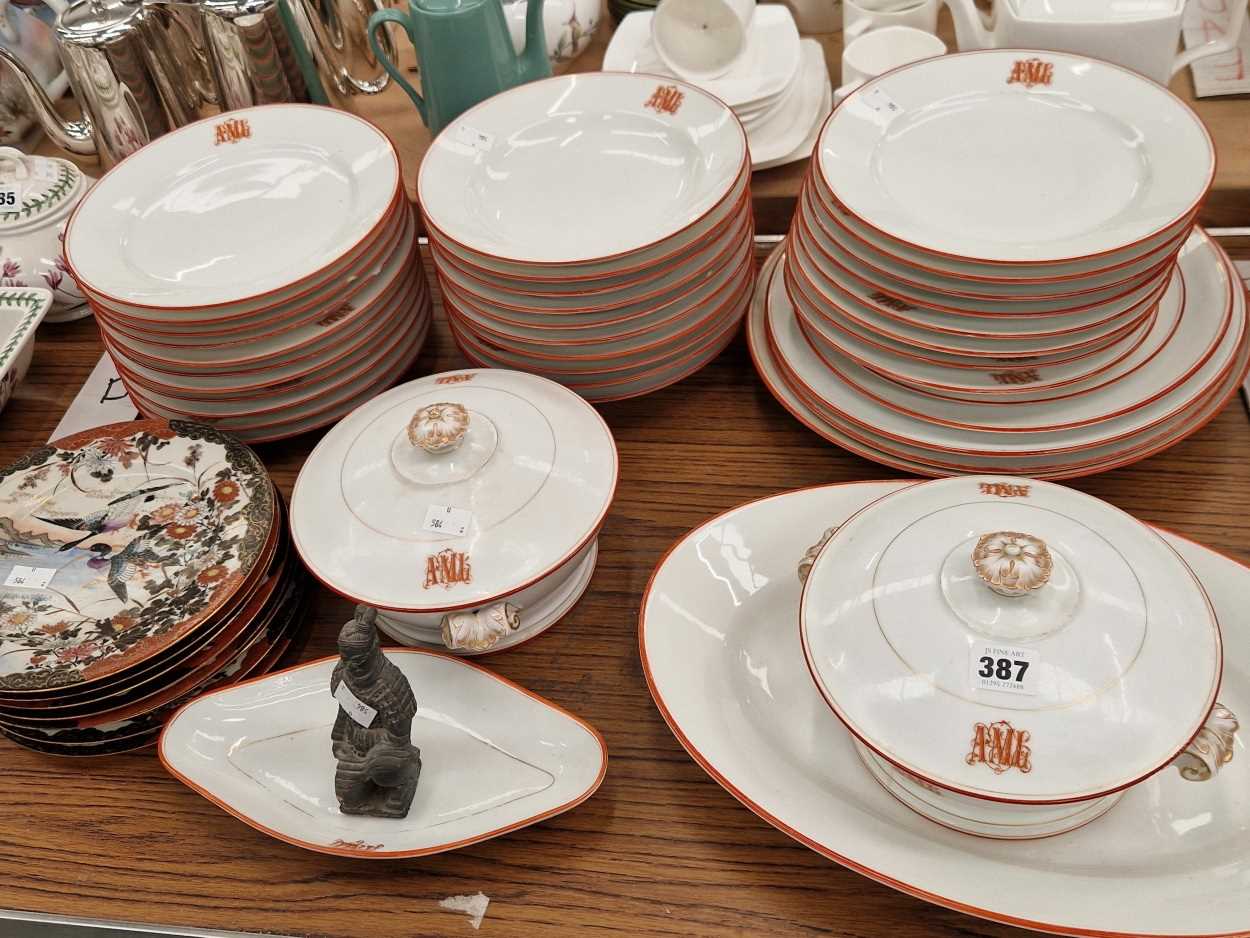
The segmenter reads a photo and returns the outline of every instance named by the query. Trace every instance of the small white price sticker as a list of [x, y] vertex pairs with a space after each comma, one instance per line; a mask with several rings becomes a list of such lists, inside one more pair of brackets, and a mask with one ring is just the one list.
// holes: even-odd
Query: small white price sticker
[[993, 642], [975, 644], [971, 649], [970, 664], [970, 681], [973, 689], [999, 691], [1027, 695], [1037, 695], [1037, 687], [1039, 654], [1035, 649], [1016, 647]]
[[0, 212], [10, 212], [20, 208], [22, 203], [21, 190], [19, 186], [15, 184], [0, 184]]
[[43, 589], [48, 586], [57, 570], [53, 568], [43, 568], [15, 565], [4, 582], [4, 587], [23, 587], [35, 589]]
[[470, 511], [449, 506], [431, 504], [427, 510], [423, 525], [424, 530], [434, 533], [444, 534], [451, 537], [463, 536], [472, 524], [473, 516]]
[[377, 711], [357, 698], [347, 685], [346, 681], [341, 680], [334, 694], [335, 697], [349, 717], [363, 727], [368, 728], [376, 717]]
[[494, 146], [494, 135], [463, 124], [458, 124], [453, 132], [454, 136], [459, 142], [480, 152], [487, 152]]
[[868, 106], [879, 113], [890, 114], [901, 113], [902, 109], [889, 95], [882, 87], [878, 86], [866, 94], [864, 100]]

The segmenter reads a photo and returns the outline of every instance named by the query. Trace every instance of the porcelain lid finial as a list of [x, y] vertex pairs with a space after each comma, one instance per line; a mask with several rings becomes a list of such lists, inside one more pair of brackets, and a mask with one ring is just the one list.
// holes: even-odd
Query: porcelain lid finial
[[1053, 559], [1046, 545], [1041, 539], [1019, 532], [1003, 531], [982, 535], [973, 551], [972, 560], [979, 576], [997, 593], [1004, 596], [1024, 596], [1044, 586], [1050, 578], [1053, 568]]
[[412, 444], [420, 447], [428, 453], [437, 454], [452, 452], [460, 446], [469, 427], [470, 418], [468, 410], [461, 403], [439, 402], [420, 408], [408, 424], [407, 433]]

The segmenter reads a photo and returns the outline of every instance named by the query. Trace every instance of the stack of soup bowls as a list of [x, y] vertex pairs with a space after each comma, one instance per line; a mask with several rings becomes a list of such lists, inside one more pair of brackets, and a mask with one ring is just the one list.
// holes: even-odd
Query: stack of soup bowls
[[283, 506], [257, 454], [233, 439], [203, 424], [149, 420], [100, 427], [55, 441], [0, 471], [0, 498], [6, 503], [0, 554], [0, 734], [23, 747], [62, 756], [94, 756], [133, 750], [154, 743], [165, 721], [183, 703], [210, 688], [225, 686], [273, 669], [302, 633], [308, 578], [291, 547]]
[[474, 364], [542, 374], [597, 402], [646, 394], [680, 380], [713, 359], [731, 340], [748, 306], [754, 274], [749, 154], [745, 134], [731, 110], [712, 96], [680, 81], [631, 74], [591, 73], [528, 83], [496, 96], [461, 115], [437, 136], [419, 171], [418, 194], [453, 336]]
[[1165, 89], [1124, 69], [1076, 56], [1008, 51], [941, 57], [901, 68], [854, 91], [825, 124], [783, 253], [769, 264], [752, 322], [752, 349], [765, 380], [786, 407], [823, 435], [869, 458], [931, 476], [989, 470], [1060, 478], [1094, 472], [1143, 458], [1182, 439], [1212, 418], [1243, 378], [1250, 360], [1244, 294], [1227, 257], [1193, 221], [1214, 172], [1213, 143], [1195, 114]]
[[206, 420], [251, 443], [287, 437], [332, 423], [400, 377], [417, 358], [430, 325], [431, 303], [418, 250], [415, 216], [405, 198], [395, 150], [385, 135], [359, 118], [334, 109], [297, 105], [276, 105], [237, 111], [172, 131], [117, 165], [83, 198], [67, 229], [65, 256], [96, 314], [103, 339], [135, 404], [145, 415]]

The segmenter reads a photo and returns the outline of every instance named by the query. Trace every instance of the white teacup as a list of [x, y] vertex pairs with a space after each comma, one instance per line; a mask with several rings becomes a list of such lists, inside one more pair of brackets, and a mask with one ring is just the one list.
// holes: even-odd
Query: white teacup
[[872, 30], [896, 26], [906, 26], [932, 33], [936, 32], [938, 15], [942, 0], [843, 0], [843, 43], [849, 43], [854, 39]]
[[907, 26], [893, 26], [873, 30], [851, 41], [844, 49], [842, 56], [842, 85], [834, 93], [835, 102], [840, 102], [853, 90], [866, 82], [900, 66], [947, 53], [947, 47], [943, 41], [931, 33]]
[[747, 36], [755, 12], [755, 0], [661, 0], [651, 20], [651, 37], [656, 52], [667, 67], [678, 77], [695, 81], [715, 79], [730, 71], [745, 52]]

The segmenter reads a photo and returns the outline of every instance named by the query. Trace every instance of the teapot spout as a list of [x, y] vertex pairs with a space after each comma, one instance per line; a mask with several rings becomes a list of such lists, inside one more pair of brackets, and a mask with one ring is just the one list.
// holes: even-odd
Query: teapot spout
[[544, 0], [528, 0], [526, 11], [526, 38], [524, 51], [518, 58], [518, 73], [522, 82], [548, 77], [552, 74], [546, 47], [546, 35], [543, 14]]
[[957, 45], [960, 51], [971, 51], [989, 49], [996, 47], [996, 37], [973, 0], [943, 0], [951, 13], [955, 29]]
[[54, 144], [72, 154], [83, 156], [98, 156], [95, 134], [87, 116], [77, 121], [67, 121], [62, 118], [40, 83], [7, 48], [0, 46], [0, 61], [15, 78], [22, 89], [43, 129]]

